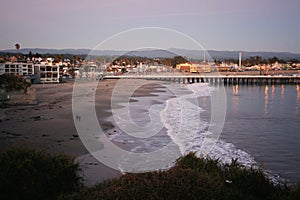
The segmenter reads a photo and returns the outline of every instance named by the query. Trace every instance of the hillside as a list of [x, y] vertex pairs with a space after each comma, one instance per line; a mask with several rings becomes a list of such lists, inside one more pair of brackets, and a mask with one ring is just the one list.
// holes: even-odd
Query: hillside
[[[176, 55], [184, 56], [190, 59], [197, 59], [202, 60], [204, 56], [204, 50], [193, 50], [173, 48], [168, 49], [164, 50], [160, 49], [146, 49], [129, 51], [111, 50], [103, 50], [81, 49], [52, 49], [30, 48], [19, 49], [19, 53], [23, 54], [27, 54], [31, 51], [33, 55], [37, 53], [42, 54], [65, 54], [82, 55], [86, 55], [90, 54], [98, 56], [117, 56], [124, 55], [144, 57], [155, 58], [160, 58], [173, 57]], [[207, 59], [211, 58], [220, 60], [227, 59], [238, 59], [239, 52], [243, 52], [242, 56], [243, 60], [252, 56], [259, 56], [265, 59], [269, 58], [276, 57], [280, 59], [287, 60], [295, 59], [300, 60], [300, 54], [293, 53], [287, 52], [267, 52], [259, 51], [255, 52], [245, 51], [225, 51], [211, 50], [207, 50], [205, 55]], [[18, 53], [15, 49], [6, 50], [0, 51], [0, 55], [4, 55], [6, 53]]]

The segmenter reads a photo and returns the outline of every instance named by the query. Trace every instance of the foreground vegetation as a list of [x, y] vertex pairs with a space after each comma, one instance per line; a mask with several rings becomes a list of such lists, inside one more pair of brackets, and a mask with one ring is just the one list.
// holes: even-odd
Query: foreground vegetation
[[216, 160], [196, 158], [194, 154], [189, 154], [177, 160], [175, 166], [165, 171], [159, 171], [140, 174], [126, 174], [118, 178], [106, 181], [90, 188], [84, 186], [82, 180], [79, 175], [79, 165], [75, 163], [73, 159], [64, 155], [50, 155], [44, 152], [37, 152], [29, 150], [13, 150], [0, 155], [0, 199], [226, 199], [283, 199], [292, 200], [300, 199], [300, 187], [291, 187], [279, 185], [275, 186], [265, 178], [261, 170], [247, 169], [244, 168], [234, 161], [229, 165], [220, 165]]
[[217, 160], [205, 159], [197, 158], [192, 152], [184, 157], [178, 159], [176, 165], [167, 171], [159, 171], [140, 174], [125, 174], [119, 178], [101, 183], [95, 186], [64, 197], [70, 199], [220, 199], [224, 200], [229, 199], [245, 199], [254, 200], [261, 199], [265, 200], [270, 199], [299, 199], [300, 192], [299, 188], [290, 188], [286, 186], [275, 186], [266, 179], [261, 170], [247, 169], [240, 166], [235, 160], [229, 165], [220, 165]]
[[73, 158], [65, 155], [51, 155], [45, 152], [41, 151], [26, 150], [14, 149], [0, 155], [0, 199], [55, 199], [64, 194], [77, 191], [83, 187], [81, 178], [78, 174], [79, 170], [79, 165], [75, 163]]
[[15, 75], [13, 74], [9, 74], [5, 73], [1, 75], [0, 76], [0, 89], [4, 89], [6, 92], [13, 91], [18, 91], [22, 90], [26, 91], [29, 86], [30, 88], [31, 84], [23, 78]]

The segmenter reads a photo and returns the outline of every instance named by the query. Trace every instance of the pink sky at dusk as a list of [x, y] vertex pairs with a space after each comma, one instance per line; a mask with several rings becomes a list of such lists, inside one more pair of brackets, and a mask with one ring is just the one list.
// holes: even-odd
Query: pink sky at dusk
[[300, 1], [296, 0], [281, 1], [277, 0], [258, 0], [250, 1], [230, 0], [226, 1], [216, 0], [193, 0], [189, 1], [169, 0], [154, 0], [150, 1], [142, 0], [127, 0], [123, 1], [101, 0], [72, 1], [62, 0], [6, 0], [1, 2], [0, 11], [0, 23], [1, 29], [0, 50], [13, 48], [14, 43], [18, 42], [25, 48], [92, 48], [110, 36], [119, 32], [138, 27], [158, 27], [174, 29], [188, 35], [196, 40], [207, 49], [226, 50], [275, 51], [284, 51], [300, 53], [300, 29], [299, 25], [300, 15]]

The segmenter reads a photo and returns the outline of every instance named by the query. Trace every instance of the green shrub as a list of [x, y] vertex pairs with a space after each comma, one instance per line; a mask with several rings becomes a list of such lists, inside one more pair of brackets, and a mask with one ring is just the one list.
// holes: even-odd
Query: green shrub
[[300, 198], [300, 184], [297, 185], [292, 187], [290, 192], [290, 196], [289, 196], [288, 200], [299, 200]]
[[73, 158], [65, 155], [51, 155], [45, 152], [41, 151], [28, 150], [14, 149], [0, 155], [0, 199], [55, 199], [60, 195], [78, 190], [82, 185], [82, 180], [78, 173], [79, 171], [79, 165], [75, 163]]
[[13, 91], [18, 90], [16, 91], [22, 90], [26, 91], [29, 86], [30, 88], [31, 84], [31, 83], [27, 81], [23, 78], [15, 75], [13, 74], [5, 74], [7, 73], [0, 75], [0, 88], [4, 89], [8, 92], [9, 91]]
[[197, 158], [193, 152], [187, 155], [178, 159], [175, 166], [165, 171], [159, 171], [140, 174], [131, 174], [127, 173], [119, 178], [103, 182], [91, 188], [86, 188], [79, 192], [74, 193], [63, 197], [66, 199], [141, 199], [202, 199], [206, 200], [215, 199], [225, 200], [244, 199], [248, 200], [271, 199], [288, 199], [289, 197], [294, 200], [299, 194], [299, 188], [291, 190], [286, 186], [274, 186], [263, 174], [262, 169], [248, 169], [239, 165], [235, 159], [230, 165], [221, 165], [218, 161], [207, 158]]
[[233, 160], [231, 164], [225, 165], [220, 164], [217, 160], [213, 160], [208, 158], [197, 158], [193, 152], [178, 159], [174, 167], [164, 171], [159, 171], [137, 174], [133, 174], [127, 173], [118, 178], [106, 181], [90, 188], [82, 186], [82, 179], [78, 174], [79, 168], [72, 158], [65, 155], [57, 155], [53, 156], [43, 152], [38, 152], [30, 150], [12, 150], [0, 155], [0, 199], [63, 199], [78, 200], [85, 199], [89, 200], [106, 199], [198, 199], [210, 200], [212, 199], [233, 200], [238, 199], [253, 200], [257, 200], [261, 199], [266, 200], [298, 200], [300, 196], [300, 185], [291, 187], [284, 185], [274, 186], [264, 175], [261, 169], [250, 169], [243, 167], [238, 164], [237, 160]]

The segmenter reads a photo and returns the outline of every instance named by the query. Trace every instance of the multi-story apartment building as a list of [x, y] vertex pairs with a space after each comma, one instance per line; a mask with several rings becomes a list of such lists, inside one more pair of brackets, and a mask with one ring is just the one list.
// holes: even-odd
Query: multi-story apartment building
[[58, 63], [57, 65], [44, 64], [46, 65], [37, 64], [39, 65], [35, 65], [35, 69], [37, 70], [37, 73], [39, 81], [37, 82], [44, 83], [59, 83], [59, 67]]
[[7, 73], [8, 73], [20, 76], [29, 76], [34, 75], [34, 65], [33, 63], [29, 63], [11, 62], [8, 62], [0, 64], [0, 74]]
[[25, 63], [15, 62], [8, 62], [0, 64], [0, 75], [6, 73], [13, 74], [18, 76], [31, 77], [35, 77], [32, 79], [37, 79], [33, 82], [38, 83], [59, 83], [59, 66], [58, 64], [52, 65], [54, 64], [46, 64], [48, 63], [42, 64]]

